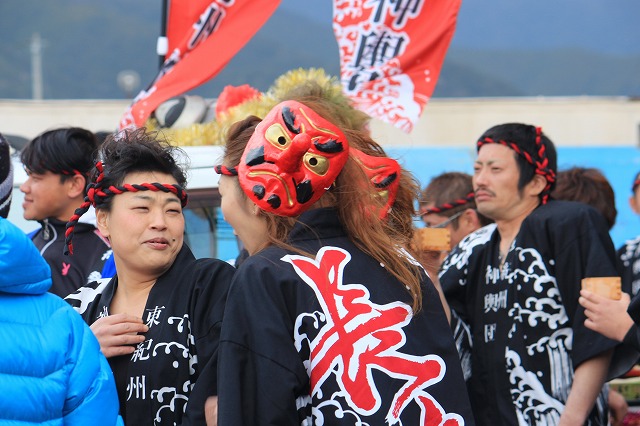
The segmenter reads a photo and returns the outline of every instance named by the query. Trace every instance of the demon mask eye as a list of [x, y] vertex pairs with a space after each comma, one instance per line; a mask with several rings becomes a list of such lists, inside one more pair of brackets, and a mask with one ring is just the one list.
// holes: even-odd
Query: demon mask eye
[[310, 153], [306, 153], [303, 159], [304, 165], [312, 172], [320, 176], [325, 176], [328, 170], [329, 170], [330, 162], [326, 157], [315, 154]]
[[273, 146], [279, 149], [283, 150], [287, 148], [291, 145], [292, 141], [289, 136], [281, 125], [277, 123], [270, 126], [265, 132], [265, 139]]

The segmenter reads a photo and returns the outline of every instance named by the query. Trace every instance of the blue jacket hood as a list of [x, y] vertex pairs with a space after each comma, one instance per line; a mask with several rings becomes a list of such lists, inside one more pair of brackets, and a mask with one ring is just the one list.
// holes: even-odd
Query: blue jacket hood
[[6, 219], [0, 217], [0, 292], [19, 294], [41, 294], [47, 292], [52, 283], [50, 267], [42, 257], [30, 239], [18, 228]]

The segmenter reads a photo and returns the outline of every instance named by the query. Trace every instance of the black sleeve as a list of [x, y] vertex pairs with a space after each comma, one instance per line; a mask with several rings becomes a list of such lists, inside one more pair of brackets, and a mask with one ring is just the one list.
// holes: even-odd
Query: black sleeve
[[632, 297], [630, 304], [627, 310], [631, 318], [632, 318], [636, 325], [640, 325], [640, 294], [639, 292], [636, 296]]
[[235, 342], [225, 341], [223, 345], [219, 372], [221, 389], [219, 400], [218, 421], [220, 425], [236, 425], [240, 426], [259, 425], [271, 425], [292, 426], [300, 424], [296, 406], [296, 396], [294, 389], [299, 387], [294, 373], [285, 365], [278, 360], [271, 359]]
[[635, 349], [640, 352], [640, 330], [637, 325], [633, 325], [629, 330], [623, 339], [623, 343], [631, 346]]
[[221, 339], [218, 370], [219, 388], [219, 412], [218, 420], [220, 425], [300, 425], [295, 399], [309, 393], [308, 375], [295, 346], [294, 337], [295, 301], [298, 293], [304, 285], [292, 277], [293, 272], [287, 271], [288, 266], [257, 258], [253, 255], [238, 269], [231, 286], [226, 308]]
[[582, 278], [589, 277], [599, 277], [618, 276], [616, 265], [615, 249], [609, 234], [605, 220], [596, 210], [585, 205], [577, 214], [565, 217], [563, 222], [557, 223], [548, 230], [552, 235], [554, 241], [556, 266], [555, 273], [559, 290], [568, 316], [571, 321], [574, 334], [572, 357], [575, 369], [583, 362], [615, 347], [618, 343], [586, 328], [584, 324], [586, 318], [583, 307], [579, 305], [578, 301]]
[[195, 347], [198, 360], [199, 372], [198, 377], [189, 398], [187, 409], [182, 425], [205, 425], [204, 406], [207, 397], [218, 395], [218, 387], [217, 368], [221, 326], [229, 287], [232, 280], [235, 269], [227, 263], [219, 260], [209, 259], [202, 259], [196, 262], [193, 278], [195, 282], [194, 291], [191, 299], [190, 316], [192, 331], [195, 341]]
[[630, 370], [640, 359], [640, 329], [634, 324], [629, 329], [624, 338], [622, 343], [616, 347], [613, 358], [611, 362], [612, 366], [610, 369], [609, 378], [614, 378], [622, 376]]
[[[633, 325], [628, 331], [621, 344], [616, 347], [613, 358], [611, 362], [610, 377], [618, 377], [624, 375], [631, 367], [637, 363], [640, 358], [640, 332], [637, 326]], [[622, 291], [632, 295], [633, 269], [633, 258], [636, 251], [637, 243], [637, 239], [628, 241], [616, 251], [617, 268], [621, 277]]]
[[456, 312], [458, 318], [466, 322], [468, 319], [466, 311], [468, 268], [468, 258], [463, 261], [464, 253], [464, 249], [457, 245], [447, 257], [443, 263], [438, 277], [443, 292], [451, 310]]
[[472, 321], [470, 317], [473, 311], [474, 295], [473, 289], [482, 284], [478, 282], [470, 282], [470, 277], [483, 276], [477, 273], [476, 266], [482, 259], [486, 250], [486, 244], [490, 237], [494, 228], [490, 226], [471, 234], [465, 238], [452, 250], [443, 263], [439, 276], [441, 286], [451, 310], [451, 326], [463, 373], [464, 379], [468, 380], [471, 376], [471, 366], [472, 334], [470, 326]]
[[617, 266], [620, 272], [622, 283], [622, 291], [623, 291], [631, 295], [631, 297], [639, 293], [640, 283], [640, 236], [635, 237], [635, 238], [627, 240], [617, 251]]

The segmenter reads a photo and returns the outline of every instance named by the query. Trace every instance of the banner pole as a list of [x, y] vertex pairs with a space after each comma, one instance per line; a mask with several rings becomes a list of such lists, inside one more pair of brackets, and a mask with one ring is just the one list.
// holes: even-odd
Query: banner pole
[[168, 48], [168, 40], [166, 36], [167, 26], [168, 0], [162, 0], [161, 21], [161, 25], [160, 34], [157, 41], [156, 51], [159, 56], [159, 69], [161, 69], [164, 63]]

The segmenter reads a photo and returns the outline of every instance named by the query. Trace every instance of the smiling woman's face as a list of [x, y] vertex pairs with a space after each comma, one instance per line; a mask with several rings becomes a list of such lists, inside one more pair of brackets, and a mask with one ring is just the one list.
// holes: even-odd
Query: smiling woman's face
[[[97, 226], [103, 235], [109, 238], [114, 254], [117, 270], [120, 272], [129, 271], [152, 278], [156, 278], [170, 268], [182, 247], [185, 223], [180, 200], [175, 194], [158, 191], [145, 190], [136, 192], [126, 192], [114, 196], [110, 211], [97, 210]], [[123, 184], [159, 183], [166, 184], [177, 184], [176, 180], [169, 174], [153, 172], [137, 172], [126, 175]]]

